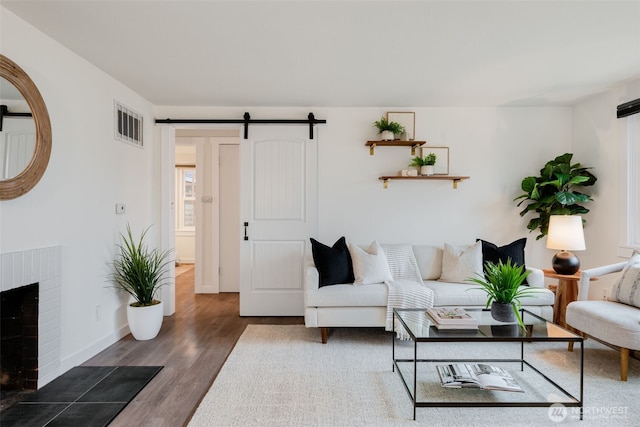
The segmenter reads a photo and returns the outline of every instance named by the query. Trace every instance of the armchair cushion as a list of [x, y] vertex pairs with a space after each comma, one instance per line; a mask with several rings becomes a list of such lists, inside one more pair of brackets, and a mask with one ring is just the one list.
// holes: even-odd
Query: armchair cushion
[[594, 337], [620, 347], [636, 350], [640, 350], [640, 310], [632, 306], [611, 301], [589, 300], [571, 302], [567, 307], [566, 320], [569, 325]]
[[624, 268], [621, 276], [612, 287], [612, 297], [619, 302], [631, 305], [640, 308], [640, 253], [635, 250], [632, 256]]

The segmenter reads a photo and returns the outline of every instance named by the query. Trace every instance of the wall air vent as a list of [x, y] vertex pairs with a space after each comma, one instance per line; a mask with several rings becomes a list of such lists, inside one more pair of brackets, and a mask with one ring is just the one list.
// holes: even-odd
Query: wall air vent
[[143, 116], [140, 114], [128, 108], [117, 101], [115, 101], [115, 139], [123, 141], [143, 148]]

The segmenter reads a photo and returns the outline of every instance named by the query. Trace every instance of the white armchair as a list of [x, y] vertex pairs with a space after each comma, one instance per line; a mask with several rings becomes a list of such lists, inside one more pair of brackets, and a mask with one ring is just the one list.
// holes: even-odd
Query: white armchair
[[582, 271], [581, 274], [579, 284], [578, 294], [577, 301], [584, 301], [588, 300], [588, 293], [590, 281], [593, 278], [602, 276], [613, 273], [621, 272], [628, 262], [621, 262], [619, 263], [613, 264], [594, 268]]
[[621, 272], [628, 262], [619, 263], [595, 268], [582, 271], [579, 284], [578, 299], [567, 306], [566, 315], [566, 323], [576, 329], [603, 342], [608, 343], [620, 348], [621, 372], [621, 380], [626, 381], [628, 376], [629, 354], [630, 350], [640, 350], [640, 308], [616, 301], [612, 294], [609, 301], [599, 300], [588, 300], [588, 291], [591, 278]]

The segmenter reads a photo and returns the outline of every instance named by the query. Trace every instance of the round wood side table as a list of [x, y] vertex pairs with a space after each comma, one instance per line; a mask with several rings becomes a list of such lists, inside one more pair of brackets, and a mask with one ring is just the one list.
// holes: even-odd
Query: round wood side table
[[[577, 300], [578, 294], [578, 283], [581, 277], [580, 271], [577, 272], [571, 275], [564, 275], [556, 273], [553, 269], [543, 269], [544, 276], [548, 278], [553, 278], [558, 280], [557, 286], [555, 292], [554, 314], [553, 321], [554, 323], [568, 329], [565, 316], [566, 314], [566, 308], [569, 303]], [[599, 279], [596, 276], [589, 279], [592, 281]]]

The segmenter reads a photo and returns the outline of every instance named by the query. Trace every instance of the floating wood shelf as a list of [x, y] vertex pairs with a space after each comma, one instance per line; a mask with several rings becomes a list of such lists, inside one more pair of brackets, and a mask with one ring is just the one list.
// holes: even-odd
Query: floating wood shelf
[[452, 181], [453, 189], [457, 189], [457, 183], [470, 178], [469, 176], [438, 175], [430, 175], [428, 176], [382, 176], [378, 178], [383, 181], [383, 185], [385, 189], [388, 188], [388, 182], [391, 180], [448, 180]]
[[374, 151], [376, 146], [381, 146], [379, 147], [388, 146], [386, 147], [393, 146], [402, 146], [411, 147], [411, 155], [415, 155], [415, 149], [425, 144], [427, 141], [410, 141], [394, 140], [392, 141], [367, 141], [365, 145], [370, 147], [370, 155], [374, 155]]

